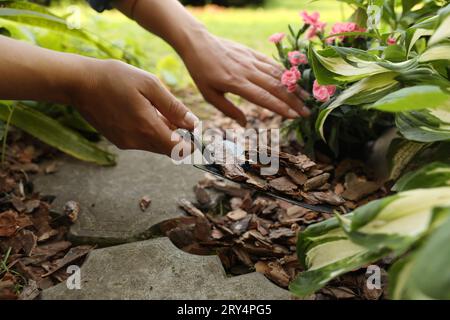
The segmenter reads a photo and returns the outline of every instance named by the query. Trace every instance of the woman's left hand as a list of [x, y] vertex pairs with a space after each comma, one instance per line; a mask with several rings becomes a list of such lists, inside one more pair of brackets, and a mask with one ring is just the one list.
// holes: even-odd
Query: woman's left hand
[[245, 114], [225, 97], [226, 93], [236, 94], [249, 101], [260, 106], [273, 111], [287, 118], [295, 118], [300, 116], [307, 117], [310, 113], [308, 108], [306, 108], [301, 98], [302, 94], [301, 89], [294, 93], [289, 93], [280, 81], [283, 70], [281, 66], [273, 60], [247, 47], [228, 40], [221, 39], [210, 34], [206, 33], [200, 35], [188, 50], [180, 53], [193, 79], [206, 100], [227, 115], [237, 120], [244, 127], [246, 122]]

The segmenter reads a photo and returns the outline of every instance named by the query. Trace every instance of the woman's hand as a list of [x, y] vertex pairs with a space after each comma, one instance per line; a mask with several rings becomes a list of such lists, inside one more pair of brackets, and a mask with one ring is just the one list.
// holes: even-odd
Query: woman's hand
[[195, 115], [169, 92], [156, 77], [139, 69], [115, 60], [108, 60], [86, 59], [81, 68], [83, 72], [82, 81], [75, 86], [70, 101], [91, 124], [107, 138], [121, 149], [139, 149], [169, 155], [174, 146], [180, 142], [179, 136], [173, 141], [172, 136], [173, 130], [177, 128], [193, 129], [198, 119]]
[[301, 97], [301, 92], [289, 93], [280, 81], [283, 70], [276, 62], [262, 54], [252, 50], [242, 45], [226, 40], [218, 38], [208, 33], [203, 33], [188, 50], [182, 51], [181, 55], [192, 77], [205, 99], [227, 115], [237, 120], [241, 125], [245, 125], [246, 121], [244, 113], [225, 97], [226, 92], [236, 94], [253, 103], [275, 112], [287, 118], [295, 118], [299, 116], [309, 116], [309, 110], [305, 107]]
[[125, 14], [136, 21], [146, 29], [164, 39], [177, 51], [184, 61], [190, 73], [205, 99], [229, 116], [236, 119], [243, 126], [246, 121], [244, 114], [225, 97], [226, 92], [236, 94], [256, 104], [280, 114], [288, 118], [295, 118], [299, 116], [309, 116], [309, 110], [305, 108], [301, 98], [304, 92], [290, 93], [280, 83], [282, 71], [281, 67], [271, 59], [244, 46], [236, 43], [218, 38], [210, 34], [203, 25], [182, 6], [178, 0], [115, 0], [114, 5]]

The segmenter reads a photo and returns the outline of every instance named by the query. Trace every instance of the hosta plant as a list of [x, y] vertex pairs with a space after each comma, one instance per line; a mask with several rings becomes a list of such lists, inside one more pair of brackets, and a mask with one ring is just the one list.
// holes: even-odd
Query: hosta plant
[[[318, 13], [301, 13], [304, 25], [297, 29], [290, 26], [288, 35], [279, 32], [269, 39], [277, 45], [279, 59], [286, 69], [282, 82], [291, 93], [304, 89], [312, 96], [306, 103], [312, 108], [312, 118], [299, 119], [288, 125], [289, 129], [296, 131], [307, 152], [325, 146], [337, 156], [341, 153], [348, 155], [348, 148], [361, 152], [361, 147], [379, 136], [385, 128], [396, 128], [399, 136], [392, 141], [387, 155], [390, 165], [389, 179], [395, 182], [391, 196], [371, 202], [345, 215], [337, 212], [334, 218], [311, 226], [300, 232], [297, 246], [299, 259], [305, 269], [289, 287], [298, 296], [306, 296], [313, 293], [341, 274], [363, 267], [388, 255], [399, 260], [390, 269], [389, 293], [393, 299], [450, 299], [450, 273], [446, 267], [450, 262], [450, 254], [443, 248], [450, 235], [450, 7], [443, 1], [346, 1], [356, 8], [349, 21], [336, 24], [328, 32]], [[381, 19], [375, 23], [371, 16], [375, 7]]]
[[[366, 9], [368, 4], [377, 1], [350, 1], [357, 7], [349, 22], [337, 23], [327, 32], [319, 14], [302, 12], [303, 25], [297, 29], [289, 25], [289, 34], [277, 33], [269, 39], [276, 44], [278, 51], [278, 58], [286, 68], [282, 81], [288, 91], [296, 91], [301, 87], [312, 96], [305, 102], [312, 110], [312, 117], [308, 119], [300, 119], [290, 124], [288, 128], [296, 130], [306, 149], [310, 153], [322, 140], [336, 155], [354, 150], [377, 138], [386, 128], [396, 125], [405, 138], [420, 142], [433, 142], [448, 139], [448, 114], [441, 110], [442, 104], [448, 103], [448, 94], [445, 92], [450, 85], [448, 71], [449, 47], [448, 41], [449, 19], [449, 7], [439, 8], [440, 2], [425, 2], [417, 8], [407, 1], [403, 1], [402, 13], [398, 13], [393, 3], [390, 11], [385, 8], [390, 1], [380, 1], [386, 5], [381, 7], [384, 19], [377, 25], [368, 27]], [[440, 110], [409, 111], [382, 105], [391, 99], [402, 98], [414, 102], [415, 108], [420, 109], [436, 107]], [[433, 95], [431, 101], [421, 92], [428, 89], [428, 96]], [[384, 111], [401, 111], [394, 116]], [[407, 89], [415, 86], [425, 86], [417, 89]], [[414, 5], [420, 5], [420, 1], [414, 1]], [[385, 19], [391, 24], [383, 23]], [[404, 108], [412, 107], [404, 104]]]

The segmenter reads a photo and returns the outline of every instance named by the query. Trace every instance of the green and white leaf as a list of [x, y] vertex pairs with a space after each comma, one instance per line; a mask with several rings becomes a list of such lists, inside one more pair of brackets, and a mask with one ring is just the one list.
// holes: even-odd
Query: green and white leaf
[[321, 110], [316, 121], [316, 129], [324, 141], [326, 140], [324, 133], [324, 125], [327, 118], [332, 111], [344, 104], [356, 105], [370, 103], [379, 99], [397, 88], [399, 84], [395, 78], [398, 73], [390, 72], [380, 74], [376, 74], [359, 81], [352, 85], [336, 97], [336, 99], [329, 104], [326, 108]]
[[433, 162], [422, 167], [418, 169], [407, 173], [400, 178], [391, 189], [392, 191], [400, 192], [414, 189], [425, 188], [431, 188], [443, 186], [450, 186], [450, 163], [437, 162]]
[[407, 140], [403, 138], [398, 138], [393, 140], [392, 141], [387, 152], [387, 156], [389, 167], [389, 180], [396, 180], [401, 175], [403, 171], [406, 167], [414, 158], [414, 157], [428, 146], [428, 144], [411, 141]]
[[89, 141], [79, 134], [65, 127], [55, 120], [31, 108], [24, 105], [18, 104], [13, 107], [8, 106], [4, 104], [0, 104], [0, 119], [6, 121], [9, 117], [12, 108], [11, 124], [21, 129], [48, 144], [80, 160], [91, 162], [101, 165], [115, 165], [114, 155], [106, 151], [101, 149]]
[[[391, 267], [389, 273], [390, 293], [391, 299], [402, 300], [410, 299], [415, 300], [427, 300], [431, 299], [446, 300], [450, 300], [450, 256], [446, 250], [450, 241], [450, 218], [446, 218], [448, 219], [430, 234], [421, 246], [407, 257], [399, 261]], [[445, 208], [436, 208], [443, 214], [445, 210], [448, 217], [450, 214], [450, 207]]]
[[395, 118], [396, 125], [400, 133], [406, 138], [413, 141], [422, 142], [450, 141], [450, 111], [442, 109], [426, 109], [424, 110], [403, 112], [396, 114], [396, 120]]
[[[423, 236], [434, 223], [436, 218], [434, 207], [450, 205], [450, 187], [424, 189], [409, 191], [372, 202], [359, 208], [352, 213], [339, 218], [333, 218], [309, 227], [299, 235], [297, 247], [299, 258], [307, 270], [299, 275], [290, 285], [290, 290], [294, 293], [303, 297], [311, 294], [323, 287], [330, 280], [342, 274], [359, 268], [388, 254], [401, 255], [422, 236]], [[340, 222], [341, 228], [337, 227]]]
[[404, 111], [436, 108], [450, 110], [450, 95], [437, 86], [422, 85], [420, 86], [415, 86], [401, 89], [387, 95], [372, 105], [371, 107], [382, 111], [391, 112], [400, 112]]
[[427, 62], [441, 60], [450, 60], [450, 44], [446, 43], [442, 43], [444, 44], [438, 44], [429, 48], [419, 56], [419, 60], [418, 61], [422, 63]]

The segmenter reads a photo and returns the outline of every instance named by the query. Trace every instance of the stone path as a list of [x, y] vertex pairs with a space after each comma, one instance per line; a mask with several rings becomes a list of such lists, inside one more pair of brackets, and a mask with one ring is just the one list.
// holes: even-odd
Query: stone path
[[267, 280], [262, 274], [254, 273], [227, 279], [218, 256], [201, 256], [191, 255], [180, 250], [174, 246], [168, 238], [160, 238], [95, 250], [88, 258], [81, 270], [81, 290], [69, 290], [64, 282], [43, 292], [43, 299], [285, 299], [289, 298], [289, 294]]
[[[121, 151], [113, 149], [114, 153], [118, 154], [117, 165], [113, 167], [103, 167], [85, 163], [72, 159], [65, 160], [63, 166], [55, 174], [39, 177], [36, 182], [36, 187], [44, 194], [49, 194], [57, 196], [54, 205], [55, 210], [62, 211], [65, 202], [72, 199], [80, 204], [82, 211], [77, 222], [71, 229], [70, 236], [75, 242], [95, 242], [102, 246], [133, 241], [150, 237], [152, 232], [150, 228], [159, 222], [179, 216], [181, 212], [175, 203], [181, 198], [193, 198], [192, 188], [203, 175], [200, 171], [189, 165], [176, 166], [167, 158], [162, 156], [140, 151]], [[139, 201], [144, 196], [149, 196], [152, 202], [149, 208], [143, 213], [139, 207]]]
[[[60, 211], [67, 200], [74, 200], [80, 203], [82, 210], [78, 220], [70, 230], [72, 241], [86, 243], [94, 243], [108, 247], [94, 250], [81, 268], [81, 290], [69, 290], [64, 282], [43, 292], [43, 299], [290, 299], [290, 293], [273, 284], [261, 274], [253, 273], [236, 277], [227, 277], [218, 256], [198, 256], [185, 253], [174, 246], [168, 238], [158, 238], [152, 228], [159, 222], [179, 216], [181, 212], [177, 207], [177, 200], [183, 197], [193, 198], [192, 187], [204, 174], [190, 166], [174, 166], [168, 158], [139, 151], [116, 151], [118, 158], [118, 166], [110, 168], [104, 168], [70, 159], [64, 160], [63, 165], [57, 173], [36, 178], [37, 189], [44, 194], [51, 194], [57, 197], [54, 204], [55, 210]], [[152, 205], [143, 213], [139, 207], [139, 200], [146, 195], [152, 199]]]

